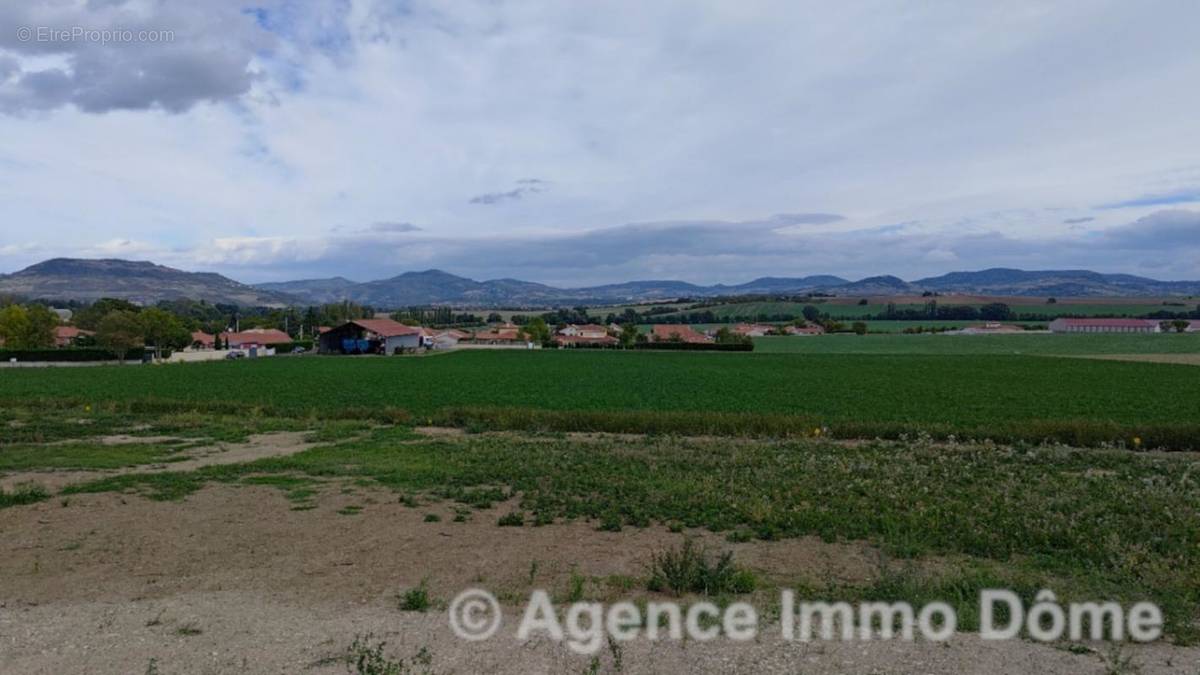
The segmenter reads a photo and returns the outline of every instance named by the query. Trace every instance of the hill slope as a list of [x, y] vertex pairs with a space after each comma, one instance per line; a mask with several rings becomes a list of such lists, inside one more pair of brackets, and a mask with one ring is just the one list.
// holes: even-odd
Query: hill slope
[[340, 277], [245, 285], [218, 274], [187, 272], [146, 262], [110, 259], [94, 260], [59, 258], [42, 262], [10, 275], [0, 275], [0, 292], [31, 298], [92, 300], [102, 297], [118, 297], [148, 304], [165, 299], [187, 298], [242, 305], [320, 304], [349, 300], [385, 309], [409, 306], [446, 305], [465, 307], [535, 307], [612, 304], [720, 296], [800, 294], [811, 291], [851, 297], [910, 295], [927, 291], [979, 295], [1044, 297], [1049, 296], [1137, 297], [1200, 295], [1200, 281], [1166, 282], [1127, 274], [1105, 274], [1084, 270], [1030, 271], [1002, 268], [953, 273], [907, 282], [894, 276], [874, 276], [852, 282], [837, 276], [823, 275], [792, 278], [764, 277], [742, 284], [705, 286], [674, 280], [643, 280], [578, 288], [562, 288], [510, 278], [478, 281], [435, 269], [405, 273], [386, 279], [359, 283]]
[[1060, 295], [1065, 296], [1132, 296], [1187, 295], [1200, 293], [1200, 282], [1189, 281], [1167, 282], [1126, 274], [1106, 274], [1085, 270], [1055, 270], [1033, 271], [1005, 268], [992, 268], [974, 272], [957, 272], [916, 281], [912, 285], [925, 290], [993, 295], [1038, 296]]
[[255, 288], [232, 280], [219, 274], [188, 272], [143, 261], [131, 261], [115, 259], [84, 259], [56, 258], [39, 263], [12, 274], [0, 276], [0, 292], [28, 298], [89, 301], [105, 297], [119, 298], [149, 305], [158, 301], [184, 298], [218, 303], [251, 306], [287, 305], [293, 299], [283, 294]]

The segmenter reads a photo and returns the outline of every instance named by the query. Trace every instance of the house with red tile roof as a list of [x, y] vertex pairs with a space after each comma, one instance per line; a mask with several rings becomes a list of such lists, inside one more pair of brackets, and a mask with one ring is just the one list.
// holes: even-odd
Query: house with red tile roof
[[525, 337], [521, 335], [520, 330], [517, 326], [509, 324], [505, 324], [493, 328], [477, 331], [466, 341], [476, 344], [522, 344], [526, 343]]
[[87, 337], [94, 336], [95, 332], [78, 328], [73, 326], [60, 325], [55, 327], [54, 336], [55, 346], [60, 348], [72, 346], [81, 337]]
[[254, 328], [238, 332], [224, 332], [220, 334], [222, 343], [229, 349], [246, 349], [275, 346], [291, 343], [292, 339], [288, 334], [278, 329]]
[[215, 345], [215, 337], [202, 331], [193, 331], [191, 335], [191, 345], [193, 348], [204, 349], [212, 349]]
[[651, 337], [652, 341], [680, 341], [690, 343], [711, 343], [713, 339], [696, 331], [687, 325], [681, 324], [657, 324], [652, 326]]
[[606, 334], [601, 336], [565, 335], [559, 335], [555, 336], [555, 340], [560, 346], [569, 347], [616, 346], [619, 342], [618, 338]]

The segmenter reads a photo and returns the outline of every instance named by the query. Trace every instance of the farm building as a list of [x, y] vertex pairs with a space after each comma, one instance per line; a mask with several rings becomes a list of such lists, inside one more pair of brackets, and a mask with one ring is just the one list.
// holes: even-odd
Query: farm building
[[417, 328], [405, 325], [390, 319], [356, 319], [332, 328], [320, 334], [318, 350], [323, 354], [394, 354], [407, 350], [416, 350], [422, 346], [422, 332]]
[[711, 343], [713, 339], [696, 331], [687, 325], [663, 324], [657, 324], [652, 327], [651, 335], [653, 341], [680, 341], [690, 343]]
[[823, 335], [825, 332], [823, 327], [813, 324], [809, 325], [803, 326], [789, 326], [784, 330], [788, 335], [801, 336], [812, 336]]
[[1189, 325], [1184, 331], [1189, 333], [1196, 332], [1200, 332], [1200, 320], [1194, 320], [1189, 321]]
[[593, 324], [586, 324], [582, 325], [568, 325], [558, 331], [558, 335], [575, 338], [603, 338], [608, 336], [608, 329], [604, 326]]
[[1161, 329], [1159, 321], [1153, 320], [1115, 318], [1081, 319], [1058, 318], [1050, 322], [1049, 331], [1056, 333], [1160, 333]]
[[292, 338], [286, 333], [277, 329], [254, 328], [238, 332], [225, 332], [220, 335], [223, 344], [229, 349], [250, 349], [287, 344], [292, 342]]

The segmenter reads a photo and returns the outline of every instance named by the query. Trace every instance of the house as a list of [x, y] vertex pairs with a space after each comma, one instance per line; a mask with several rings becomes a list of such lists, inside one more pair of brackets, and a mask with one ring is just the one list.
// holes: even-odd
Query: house
[[804, 326], [788, 326], [785, 330], [786, 335], [802, 336], [814, 336], [823, 335], [825, 332], [824, 328], [815, 324], [811, 324]]
[[422, 347], [422, 333], [420, 329], [402, 324], [390, 319], [356, 319], [332, 328], [320, 334], [318, 348], [320, 354], [395, 354], [404, 351], [412, 351]]
[[987, 322], [989, 323], [968, 326], [956, 331], [948, 331], [952, 334], [974, 335], [993, 334], [1016, 334], [1027, 332], [1019, 326], [994, 322]]
[[567, 347], [584, 346], [616, 346], [619, 342], [618, 338], [605, 334], [600, 336], [568, 335], [559, 334], [555, 337], [555, 341], [561, 346]]
[[55, 327], [54, 336], [55, 346], [60, 348], [73, 346], [80, 337], [87, 337], [94, 336], [94, 332], [77, 328], [73, 326], [68, 326], [60, 325]]
[[454, 329], [435, 332], [432, 338], [431, 348], [440, 350], [443, 349], [451, 349], [458, 346], [459, 341], [471, 338], [471, 334], [467, 332]]
[[291, 343], [292, 339], [288, 334], [276, 329], [253, 328], [238, 332], [225, 332], [220, 334], [221, 340], [224, 346], [229, 349], [254, 349]]
[[735, 334], [749, 337], [762, 337], [774, 330], [774, 326], [757, 324], [737, 324], [730, 329]]
[[477, 344], [524, 344], [526, 341], [525, 337], [521, 335], [520, 329], [514, 325], [509, 324], [506, 324], [484, 330], [476, 331], [468, 341]]
[[652, 326], [651, 337], [652, 341], [680, 341], [690, 343], [711, 343], [713, 339], [696, 331], [687, 325], [665, 324], [657, 324]]
[[1154, 320], [1116, 318], [1104, 319], [1079, 319], [1059, 318], [1050, 322], [1049, 331], [1056, 333], [1157, 333], [1161, 332], [1160, 321]]
[[191, 335], [191, 346], [195, 349], [212, 349], [215, 345], [215, 337], [202, 331], [193, 331]]
[[605, 326], [593, 324], [586, 324], [582, 325], [568, 325], [558, 331], [558, 335], [568, 337], [594, 338], [593, 339], [603, 338], [608, 336], [608, 330]]

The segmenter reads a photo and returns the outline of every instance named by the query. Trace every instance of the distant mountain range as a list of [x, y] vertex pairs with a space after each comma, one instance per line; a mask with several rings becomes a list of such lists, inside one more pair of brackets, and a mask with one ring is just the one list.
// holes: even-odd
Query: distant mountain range
[[1200, 281], [1167, 282], [1125, 274], [1105, 274], [1084, 270], [1031, 271], [997, 268], [973, 272], [956, 272], [909, 282], [893, 276], [878, 276], [852, 281], [829, 274], [795, 278], [763, 277], [743, 284], [706, 286], [671, 280], [647, 280], [580, 288], [557, 288], [543, 284], [512, 279], [478, 281], [437, 270], [407, 272], [388, 279], [359, 283], [340, 277], [247, 285], [217, 274], [189, 272], [141, 261], [57, 258], [39, 263], [9, 275], [0, 275], [0, 294], [55, 300], [92, 300], [102, 297], [116, 297], [144, 303], [183, 298], [247, 306], [281, 306], [291, 304], [320, 304], [347, 300], [382, 308], [425, 305], [448, 305], [462, 307], [541, 307], [657, 301], [677, 298], [818, 292], [844, 296], [881, 296], [918, 295], [925, 292], [1002, 296], [1183, 296], [1200, 294]]

